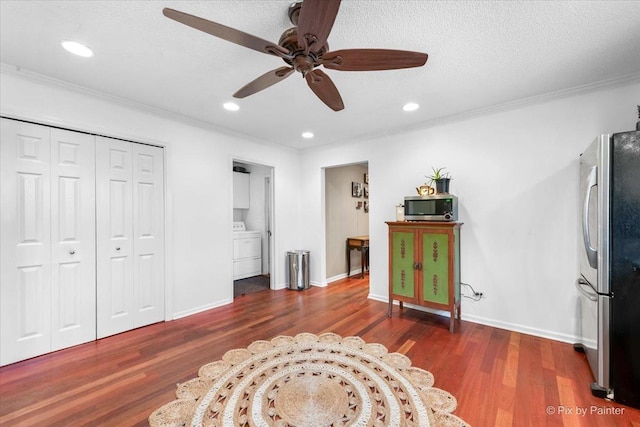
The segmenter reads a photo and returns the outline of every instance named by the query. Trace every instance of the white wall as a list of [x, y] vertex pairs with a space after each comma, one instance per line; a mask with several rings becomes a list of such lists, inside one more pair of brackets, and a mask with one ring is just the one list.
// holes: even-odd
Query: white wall
[[151, 143], [165, 146], [167, 199], [167, 278], [168, 318], [179, 317], [232, 301], [232, 162], [234, 158], [274, 166], [275, 236], [275, 257], [283, 261], [276, 263], [274, 282], [278, 288], [286, 285], [284, 271], [286, 250], [299, 246], [300, 218], [299, 153], [274, 145], [268, 145], [189, 124], [118, 103], [71, 88], [45, 78], [37, 79], [3, 71], [0, 75], [0, 114], [12, 117], [141, 142]]
[[[462, 257], [461, 278], [487, 297], [478, 302], [462, 298], [463, 319], [571, 342], [577, 337], [576, 315], [577, 293], [573, 285], [578, 273], [578, 156], [597, 135], [634, 129], [637, 103], [640, 98], [640, 83], [621, 87], [609, 88], [520, 107], [402, 134], [318, 149], [303, 155], [302, 223], [307, 224], [302, 231], [302, 243], [314, 253], [325, 252], [321, 168], [358, 162], [369, 162], [371, 267], [370, 282], [370, 298], [387, 301], [388, 256], [387, 221], [395, 219], [395, 206], [407, 195], [413, 195], [433, 166], [446, 166], [453, 176], [450, 192], [459, 196], [460, 209]], [[327, 282], [322, 260], [312, 257], [311, 280], [318, 282]]]
[[275, 240], [275, 286], [285, 287], [286, 250], [311, 249], [311, 281], [326, 285], [324, 187], [322, 168], [348, 164], [369, 162], [371, 266], [370, 297], [387, 301], [387, 229], [384, 222], [395, 218], [395, 205], [416, 189], [432, 166], [446, 166], [453, 176], [451, 191], [460, 197], [460, 220], [464, 222], [462, 233], [462, 279], [487, 296], [478, 303], [463, 298], [462, 314], [465, 319], [572, 342], [576, 334], [576, 292], [573, 286], [577, 273], [577, 220], [578, 155], [598, 134], [633, 129], [636, 118], [636, 106], [640, 96], [640, 83], [562, 98], [401, 134], [365, 141], [351, 142], [299, 154], [290, 150], [191, 125], [81, 92], [3, 71], [0, 75], [0, 114], [142, 142], [166, 146], [167, 196], [167, 247], [168, 317], [178, 317], [229, 302], [232, 298], [232, 159], [274, 166]]

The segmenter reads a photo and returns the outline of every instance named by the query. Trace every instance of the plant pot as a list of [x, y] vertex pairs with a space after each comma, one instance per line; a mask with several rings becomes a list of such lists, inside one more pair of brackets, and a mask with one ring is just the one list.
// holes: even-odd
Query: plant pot
[[450, 178], [442, 178], [444, 179], [439, 179], [435, 180], [436, 188], [436, 192], [439, 194], [448, 194], [449, 190]]

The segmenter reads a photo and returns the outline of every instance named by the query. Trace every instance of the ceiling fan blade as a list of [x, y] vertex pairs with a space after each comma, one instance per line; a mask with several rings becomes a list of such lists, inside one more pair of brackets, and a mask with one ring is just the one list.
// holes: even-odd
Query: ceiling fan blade
[[345, 108], [341, 97], [337, 89], [327, 74], [318, 69], [315, 69], [306, 73], [305, 78], [312, 91], [330, 108], [335, 111], [339, 111]]
[[298, 41], [298, 45], [313, 52], [320, 50], [324, 45], [333, 26], [340, 4], [340, 0], [304, 0], [299, 15], [297, 27]]
[[326, 68], [344, 71], [367, 71], [386, 70], [418, 67], [422, 66], [427, 62], [428, 55], [424, 53], [409, 51], [381, 49], [346, 49], [323, 53], [322, 63]]
[[167, 17], [181, 23], [236, 44], [261, 52], [278, 56], [289, 55], [288, 50], [276, 44], [230, 27], [176, 10], [168, 8], [163, 8], [163, 14]]
[[291, 74], [294, 70], [293, 68], [284, 66], [274, 70], [272, 70], [257, 78], [246, 85], [233, 94], [233, 97], [238, 98], [244, 98], [250, 95], [252, 95], [273, 85], [283, 80]]

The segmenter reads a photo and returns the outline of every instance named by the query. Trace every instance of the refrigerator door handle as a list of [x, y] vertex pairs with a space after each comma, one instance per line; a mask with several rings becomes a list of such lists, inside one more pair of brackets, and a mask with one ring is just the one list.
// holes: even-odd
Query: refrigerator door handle
[[575, 285], [579, 292], [587, 298], [592, 301], [597, 301], [598, 299], [598, 294], [594, 292], [591, 292], [585, 289], [587, 287], [592, 290], [593, 289], [589, 283], [581, 277], [576, 280]]
[[588, 177], [585, 191], [586, 191], [584, 202], [582, 217], [582, 228], [585, 248], [589, 264], [592, 268], [597, 269], [597, 249], [591, 246], [591, 238], [589, 228], [589, 210], [591, 194], [591, 189], [597, 185], [597, 167], [594, 166], [591, 170]]

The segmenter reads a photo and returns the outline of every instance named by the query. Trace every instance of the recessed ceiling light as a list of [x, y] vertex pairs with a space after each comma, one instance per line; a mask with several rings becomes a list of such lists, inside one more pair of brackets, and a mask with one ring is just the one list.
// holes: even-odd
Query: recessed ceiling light
[[227, 102], [223, 104], [223, 106], [226, 110], [233, 111], [238, 111], [240, 107], [239, 106], [238, 104], [231, 102]]
[[417, 110], [419, 108], [419, 104], [411, 102], [409, 102], [402, 107], [403, 110], [408, 112]]
[[307, 131], [302, 133], [302, 137], [306, 139], [310, 139], [314, 137], [314, 134], [311, 132]]
[[93, 57], [93, 51], [86, 46], [77, 42], [71, 41], [62, 41], [61, 43], [62, 47], [71, 53], [83, 57]]

